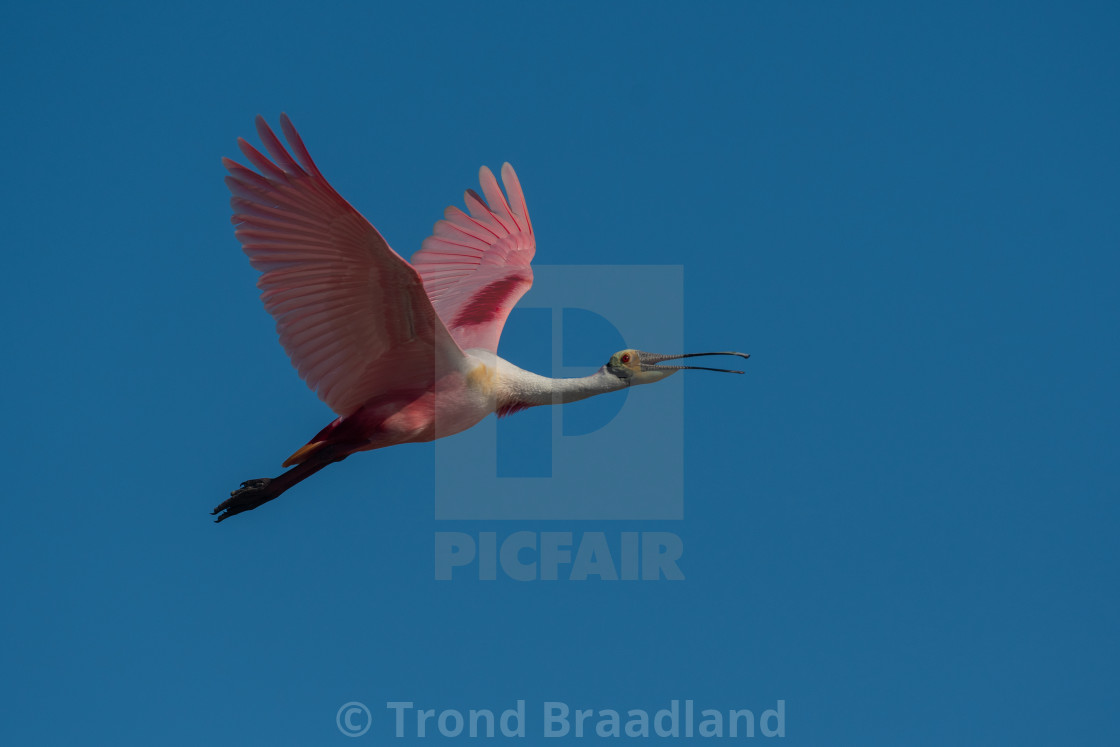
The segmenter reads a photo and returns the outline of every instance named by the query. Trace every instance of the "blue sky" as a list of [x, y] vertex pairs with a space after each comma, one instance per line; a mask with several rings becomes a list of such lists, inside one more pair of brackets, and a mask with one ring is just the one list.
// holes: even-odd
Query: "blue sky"
[[[436, 709], [507, 708], [524, 698], [535, 735], [543, 700], [596, 709], [663, 709], [675, 698], [716, 709], [785, 707], [785, 739], [786, 744], [1109, 744], [1117, 742], [1118, 386], [1120, 14], [1107, 3], [963, 3], [908, 10], [896, 3], [554, 4], [198, 3], [167, 8], [147, 3], [13, 5], [1, 10], [5, 154], [3, 307], [11, 352], [3, 372], [5, 469], [0, 667], [5, 685], [0, 741], [6, 744], [391, 744], [389, 700]], [[293, 372], [255, 295], [255, 275], [233, 237], [221, 164], [259, 112], [274, 121], [288, 111], [328, 179], [408, 257], [484, 164], [514, 163], [526, 192], [543, 265], [680, 265], [685, 348], [751, 351], [743, 378], [691, 372], [629, 394], [620, 412], [645, 413], [682, 401], [683, 520], [437, 522], [432, 445], [356, 455], [259, 510], [214, 527], [207, 512], [242, 479], [275, 474], [281, 461], [333, 417]], [[684, 581], [435, 581], [432, 537], [443, 532], [669, 532], [682, 539]], [[540, 475], [551, 414], [525, 413], [498, 432], [503, 461]], [[565, 328], [564, 365], [598, 365], [621, 346], [625, 332], [589, 315]], [[529, 310], [512, 318], [501, 355], [538, 371], [547, 359], [547, 328]], [[604, 396], [573, 407], [570, 421], [591, 430], [620, 413], [619, 400]], [[373, 712], [371, 732], [352, 741], [336, 728], [336, 712], [351, 700]], [[617, 292], [655, 310], [638, 282]], [[609, 468], [586, 471], [587, 491], [613, 476]]]

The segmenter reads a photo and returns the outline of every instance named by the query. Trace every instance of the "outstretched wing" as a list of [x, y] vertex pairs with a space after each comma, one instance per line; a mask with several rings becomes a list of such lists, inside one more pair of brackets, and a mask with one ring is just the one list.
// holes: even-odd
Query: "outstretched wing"
[[378, 394], [403, 389], [428, 389], [433, 383], [437, 363], [445, 364], [462, 355], [433, 308], [417, 272], [390, 248], [378, 231], [328, 184], [285, 114], [279, 121], [291, 154], [259, 115], [255, 121], [268, 157], [240, 138], [240, 150], [257, 171], [225, 158], [236, 234], [253, 267], [262, 272], [258, 285], [265, 308], [275, 319], [280, 341], [303, 380], [335, 412], [346, 416]]
[[446, 209], [443, 220], [436, 222], [433, 235], [426, 239], [411, 261], [423, 280], [424, 288], [436, 311], [462, 350], [481, 348], [496, 353], [502, 329], [511, 310], [532, 284], [531, 262], [535, 252], [535, 239], [522, 190], [512, 166], [505, 162], [500, 173], [510, 201], [504, 197], [491, 171], [485, 166], [480, 169], [479, 179], [485, 200], [472, 190], [466, 192], [465, 201], [469, 214], [453, 206]]

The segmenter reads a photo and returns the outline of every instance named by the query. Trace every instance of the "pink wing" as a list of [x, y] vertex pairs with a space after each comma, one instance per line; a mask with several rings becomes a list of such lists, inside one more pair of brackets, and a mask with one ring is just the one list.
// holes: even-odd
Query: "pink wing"
[[225, 158], [237, 237], [254, 268], [262, 272], [258, 285], [265, 308], [275, 319], [280, 341], [303, 380], [338, 414], [347, 415], [378, 394], [407, 389], [429, 389], [435, 379], [436, 363], [446, 364], [462, 354], [435, 312], [417, 272], [389, 247], [377, 230], [332, 188], [317, 168], [287, 116], [281, 115], [281, 127], [295, 159], [260, 116], [256, 120], [257, 131], [271, 159], [240, 138], [239, 147], [259, 173]]
[[502, 329], [511, 310], [532, 284], [533, 276], [530, 264], [535, 252], [535, 240], [522, 189], [512, 167], [505, 162], [500, 173], [510, 200], [505, 199], [491, 171], [484, 166], [480, 170], [479, 180], [486, 201], [471, 189], [466, 192], [465, 199], [469, 214], [453, 206], [446, 209], [443, 220], [436, 222], [433, 235], [426, 239], [411, 261], [423, 280], [424, 288], [436, 310], [461, 349], [480, 348], [496, 353]]

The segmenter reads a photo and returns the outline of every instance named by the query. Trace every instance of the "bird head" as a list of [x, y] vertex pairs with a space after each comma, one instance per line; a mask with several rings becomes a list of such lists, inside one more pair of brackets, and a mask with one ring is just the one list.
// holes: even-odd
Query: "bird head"
[[615, 353], [604, 367], [606, 371], [622, 380], [629, 386], [652, 383], [663, 379], [680, 370], [702, 370], [742, 374], [744, 371], [696, 366], [660, 365], [662, 362], [700, 356], [727, 355], [749, 358], [749, 354], [737, 352], [718, 352], [683, 354], [655, 354], [632, 349], [627, 349]]

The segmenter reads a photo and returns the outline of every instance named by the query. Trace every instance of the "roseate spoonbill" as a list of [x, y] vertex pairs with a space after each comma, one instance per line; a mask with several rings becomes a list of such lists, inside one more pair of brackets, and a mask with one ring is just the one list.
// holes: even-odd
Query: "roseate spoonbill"
[[508, 162], [500, 170], [508, 201], [490, 170], [482, 166], [479, 176], [483, 196], [470, 189], [464, 194], [468, 213], [450, 206], [410, 263], [392, 250], [377, 230], [327, 183], [286, 114], [280, 120], [287, 149], [259, 115], [255, 125], [268, 157], [240, 138], [239, 147], [256, 171], [224, 158], [237, 238], [260, 276], [258, 283], [265, 308], [275, 318], [280, 341], [302, 379], [339, 416], [282, 463], [291, 469], [274, 478], [247, 480], [212, 512], [218, 522], [266, 503], [319, 470], [354, 453], [404, 443], [429, 441], [466, 430], [491, 413], [504, 416], [532, 406], [564, 403], [661, 380], [684, 368], [740, 373], [725, 369], [660, 364], [701, 355], [750, 356], [736, 352], [665, 355], [630, 349], [617, 352], [594, 374], [582, 378], [550, 379], [521, 369], [496, 355], [500, 333], [512, 308], [531, 285], [535, 238], [520, 183]]

